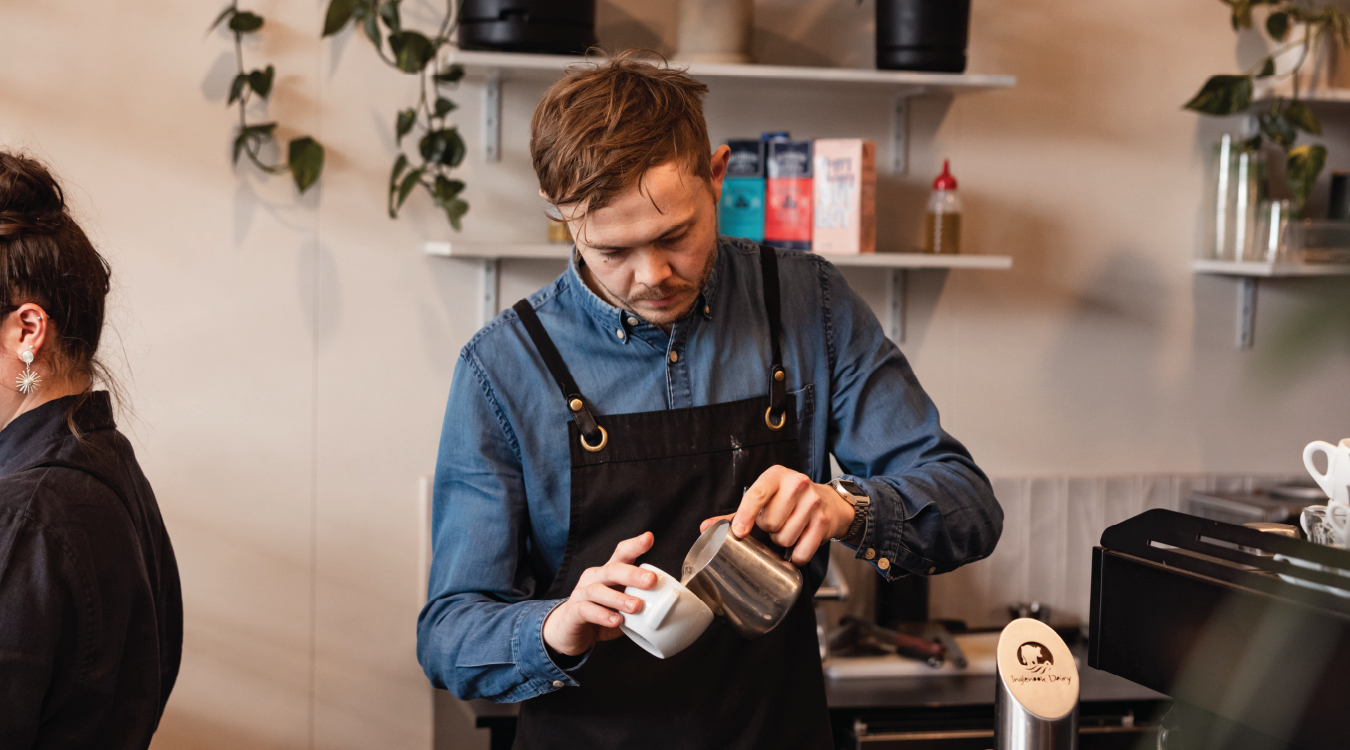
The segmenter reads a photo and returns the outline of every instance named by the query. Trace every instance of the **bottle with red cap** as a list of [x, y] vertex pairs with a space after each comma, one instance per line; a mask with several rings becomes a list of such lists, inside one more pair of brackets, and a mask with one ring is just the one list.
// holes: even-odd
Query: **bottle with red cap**
[[957, 181], [950, 172], [948, 160], [944, 160], [943, 173], [936, 178], [928, 205], [925, 232], [924, 251], [930, 253], [958, 253], [960, 245], [960, 226], [962, 206], [957, 191]]

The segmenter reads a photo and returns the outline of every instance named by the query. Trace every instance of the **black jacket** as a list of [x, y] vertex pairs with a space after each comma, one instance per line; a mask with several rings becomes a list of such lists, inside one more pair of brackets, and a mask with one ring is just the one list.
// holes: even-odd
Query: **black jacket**
[[56, 399], [19, 416], [0, 432], [0, 746], [7, 748], [96, 748], [113, 750], [148, 747], [178, 673], [182, 642], [182, 598], [176, 561], [153, 493], [128, 442], [115, 428], [107, 392], [91, 394], [75, 415], [85, 442], [78, 441], [67, 426], [66, 411], [76, 397]]

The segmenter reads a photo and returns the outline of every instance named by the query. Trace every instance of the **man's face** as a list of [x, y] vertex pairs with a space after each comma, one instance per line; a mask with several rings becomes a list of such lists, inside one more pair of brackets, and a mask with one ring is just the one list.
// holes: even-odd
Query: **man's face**
[[672, 162], [649, 169], [639, 183], [614, 198], [608, 205], [579, 217], [568, 205], [558, 207], [568, 222], [584, 262], [583, 278], [591, 289], [611, 304], [635, 312], [651, 323], [667, 330], [692, 307], [700, 294], [715, 259], [717, 228], [716, 203], [720, 194], [729, 151], [724, 145], [712, 157], [712, 180], [705, 183]]

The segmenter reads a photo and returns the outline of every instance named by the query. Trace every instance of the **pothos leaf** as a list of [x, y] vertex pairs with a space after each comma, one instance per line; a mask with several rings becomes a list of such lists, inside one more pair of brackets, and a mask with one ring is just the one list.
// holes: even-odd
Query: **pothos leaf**
[[1186, 104], [1185, 108], [1212, 115], [1224, 116], [1241, 112], [1250, 106], [1253, 90], [1252, 77], [1243, 75], [1216, 75], [1209, 78], [1200, 91]]
[[448, 221], [456, 231], [462, 231], [462, 226], [461, 218], [468, 212], [469, 204], [463, 200], [457, 199], [453, 199], [446, 202], [442, 206], [447, 216]]
[[306, 136], [291, 140], [288, 150], [288, 166], [298, 189], [302, 194], [318, 180], [323, 169], [325, 152], [321, 144], [310, 137]]
[[1271, 14], [1267, 17], [1266, 24], [1266, 30], [1272, 38], [1277, 41], [1284, 41], [1289, 28], [1289, 18], [1287, 13], [1281, 12], [1276, 12]]
[[1252, 22], [1252, 0], [1230, 0], [1229, 4], [1232, 6], [1232, 13], [1231, 20], [1232, 26], [1235, 31], [1241, 28], [1251, 28]]
[[396, 125], [396, 144], [401, 144], [401, 138], [411, 131], [416, 121], [416, 110], [409, 108], [399, 112], [397, 116]]
[[394, 215], [400, 209], [409, 194], [418, 183], [424, 171], [422, 168], [416, 168], [408, 172], [403, 178], [398, 190], [397, 199], [394, 208]]
[[394, 208], [394, 198], [398, 191], [398, 178], [408, 167], [408, 156], [400, 154], [394, 163], [394, 169], [389, 174], [389, 215], [390, 219], [395, 219], [398, 215], [398, 210]]
[[247, 144], [249, 136], [246, 131], [241, 130], [234, 139], [232, 152], [232, 164], [236, 166], [241, 155]]
[[1288, 153], [1286, 163], [1286, 174], [1295, 204], [1300, 207], [1306, 202], [1325, 164], [1327, 153], [1326, 148], [1319, 144], [1310, 144], [1291, 149]]
[[354, 8], [354, 0], [331, 0], [326, 13], [322, 36], [326, 37], [337, 33], [351, 20]]
[[1275, 63], [1273, 58], [1267, 57], [1264, 62], [1260, 72], [1257, 75], [1257, 77], [1267, 77], [1275, 75], [1276, 71]]
[[233, 80], [231, 87], [230, 94], [227, 106], [233, 105], [234, 102], [242, 98], [245, 87], [249, 82], [249, 75], [241, 73], [236, 75]]
[[466, 187], [462, 181], [449, 179], [443, 175], [438, 174], [435, 179], [432, 192], [436, 203], [443, 206], [449, 201], [453, 199]]
[[229, 22], [229, 28], [234, 31], [240, 33], [250, 33], [255, 32], [263, 26], [264, 20], [261, 16], [245, 11], [234, 13]]
[[254, 70], [248, 74], [248, 80], [250, 88], [261, 97], [265, 99], [269, 96], [274, 79], [275, 71], [273, 65], [268, 65], [265, 70]]
[[233, 145], [233, 163], [237, 165], [238, 160], [244, 149], [248, 147], [250, 143], [259, 144], [271, 138], [277, 123], [273, 122], [247, 126], [240, 128]]
[[1279, 114], [1266, 112], [1259, 115], [1258, 120], [1261, 132], [1287, 151], [1293, 144], [1297, 137], [1297, 133], [1293, 124], [1283, 116]]
[[232, 3], [229, 7], [225, 8], [213, 22], [207, 32], [215, 30], [226, 18], [228, 18], [237, 12], [237, 8]]
[[435, 54], [435, 47], [427, 37], [415, 31], [403, 31], [390, 35], [389, 39], [391, 48], [395, 56], [398, 68], [406, 73], [417, 73], [423, 70]]
[[381, 36], [376, 15], [372, 13], [366, 15], [364, 19], [364, 29], [365, 33], [377, 50], [382, 50], [382, 43]]
[[391, 173], [389, 185], [388, 208], [390, 218], [396, 218], [397, 214], [397, 210], [394, 204], [394, 200], [399, 184], [399, 179], [403, 171], [408, 165], [409, 162], [405, 154], [400, 153], [398, 158], [395, 162]]
[[463, 66], [459, 64], [453, 64], [441, 72], [433, 76], [433, 80], [437, 83], [442, 84], [451, 84], [459, 82], [465, 74]]
[[434, 110], [435, 117], [443, 117], [458, 107], [453, 101], [442, 97], [438, 97], [435, 103]]
[[393, 1], [385, 1], [379, 7], [379, 15], [389, 29], [393, 32], [397, 32], [401, 31], [401, 24], [398, 3]]
[[1297, 100], [1288, 104], [1282, 113], [1287, 120], [1295, 126], [1304, 131], [1316, 135], [1321, 135], [1320, 123], [1307, 105]]
[[424, 159], [430, 163], [438, 163], [453, 167], [457, 167], [463, 160], [466, 150], [465, 144], [455, 128], [432, 131], [426, 134], [419, 143], [419, 150]]

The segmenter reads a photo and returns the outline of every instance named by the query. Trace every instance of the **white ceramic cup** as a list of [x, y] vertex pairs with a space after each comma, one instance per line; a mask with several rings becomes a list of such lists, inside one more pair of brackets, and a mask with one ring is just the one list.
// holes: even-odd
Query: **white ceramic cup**
[[[1304, 466], [1332, 502], [1350, 505], [1350, 438], [1340, 440], [1339, 446], [1322, 441], [1314, 441], [1306, 446], [1303, 454]], [[1320, 472], [1316, 469], [1313, 459], [1316, 453], [1324, 454], [1327, 466], [1325, 472]]]
[[642, 599], [645, 604], [637, 614], [625, 614], [621, 628], [626, 635], [645, 650], [662, 659], [671, 657], [690, 645], [704, 632], [713, 619], [713, 613], [704, 602], [672, 576], [650, 564], [639, 566], [654, 573], [657, 578], [656, 585], [650, 589], [627, 587], [623, 593]]

